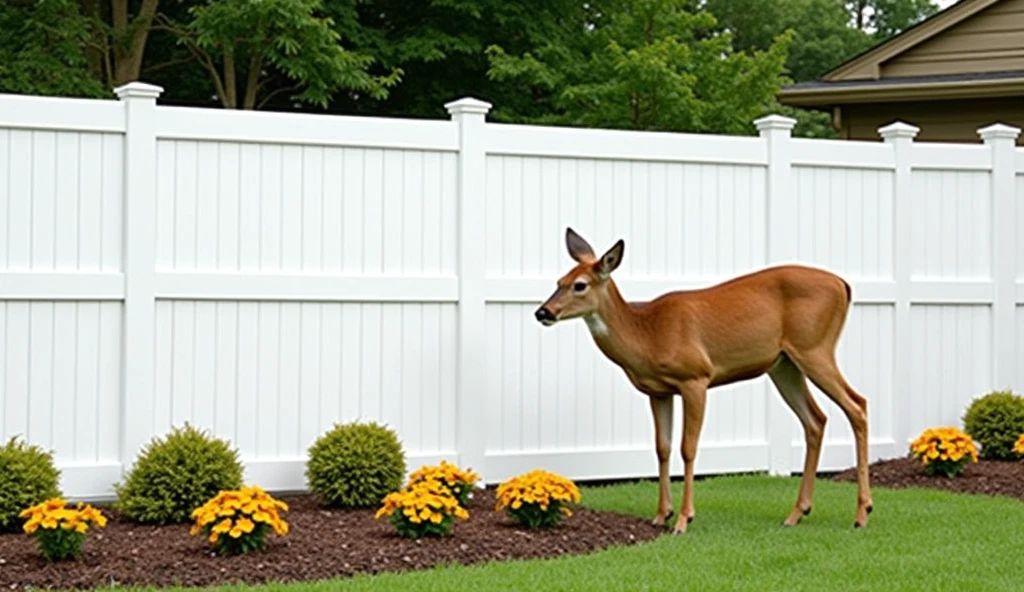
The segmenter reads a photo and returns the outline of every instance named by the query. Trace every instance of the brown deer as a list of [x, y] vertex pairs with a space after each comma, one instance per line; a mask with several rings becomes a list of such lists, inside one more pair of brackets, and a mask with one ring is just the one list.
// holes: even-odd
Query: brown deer
[[578, 264], [557, 281], [557, 290], [535, 311], [536, 320], [548, 327], [560, 321], [583, 317], [599, 350], [621, 368], [637, 389], [648, 396], [653, 417], [659, 472], [659, 503], [653, 523], [663, 526], [673, 512], [669, 476], [669, 466], [674, 396], [681, 395], [684, 415], [681, 452], [684, 463], [683, 495], [674, 533], [684, 532], [695, 515], [693, 499], [694, 462], [709, 388], [755, 378], [767, 373], [784, 400], [799, 418], [805, 432], [806, 450], [803, 472], [796, 504], [783, 524], [791, 527], [811, 511], [814, 481], [818, 465], [826, 417], [810, 394], [807, 377], [845, 412], [855, 435], [858, 493], [854, 527], [865, 527], [872, 508], [867, 463], [867, 401], [847, 383], [837, 366], [834, 352], [851, 302], [851, 288], [845, 280], [827, 271], [796, 265], [771, 267], [703, 289], [668, 292], [648, 302], [625, 302], [610, 274], [621, 264], [625, 243], [620, 239], [598, 259], [588, 242], [568, 227], [565, 238], [569, 254]]

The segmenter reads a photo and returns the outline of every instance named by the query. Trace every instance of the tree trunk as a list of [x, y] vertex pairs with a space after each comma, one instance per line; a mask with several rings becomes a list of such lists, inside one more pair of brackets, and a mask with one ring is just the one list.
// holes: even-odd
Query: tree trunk
[[222, 105], [226, 108], [232, 109], [237, 108], [238, 103], [237, 98], [237, 85], [234, 56], [231, 50], [227, 48], [224, 55], [223, 61], [224, 77], [223, 90], [224, 94], [221, 98]]
[[130, 24], [128, 14], [128, 0], [112, 0], [113, 47], [114, 69], [112, 84], [118, 86], [139, 79], [147, 41], [158, 6], [159, 0], [143, 0], [138, 15]]
[[92, 77], [104, 84], [108, 84], [111, 78], [111, 74], [106, 67], [109, 46], [108, 41], [101, 28], [97, 24], [102, 22], [102, 16], [100, 10], [99, 0], [79, 0], [79, 6], [82, 14], [90, 20], [90, 38], [89, 43], [85, 48], [85, 54], [88, 71]]
[[243, 109], [250, 110], [255, 109], [256, 102], [262, 65], [262, 53], [258, 50], [254, 44], [251, 50], [251, 53], [244, 99]]

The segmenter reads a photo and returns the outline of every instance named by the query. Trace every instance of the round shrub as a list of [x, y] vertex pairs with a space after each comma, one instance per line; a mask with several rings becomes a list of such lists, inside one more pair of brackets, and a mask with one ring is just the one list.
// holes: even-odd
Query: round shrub
[[233, 490], [242, 487], [243, 468], [237, 453], [225, 440], [217, 439], [187, 423], [183, 428], [175, 428], [164, 439], [154, 438], [142, 451], [124, 481], [114, 485], [118, 500], [115, 505], [128, 518], [138, 522], [163, 524], [180, 523], [189, 520], [192, 511], [223, 490]]
[[964, 417], [964, 430], [981, 445], [980, 456], [985, 459], [998, 460], [1014, 459], [1013, 448], [1016, 439], [1024, 430], [1024, 397], [1007, 390], [992, 392], [974, 399], [967, 408]]
[[21, 512], [46, 500], [60, 496], [59, 483], [60, 472], [55, 466], [52, 454], [35, 445], [30, 445], [14, 436], [0, 450], [0, 532], [5, 533], [19, 532], [24, 521], [18, 517]]
[[400, 489], [406, 472], [406, 460], [402, 446], [395, 432], [389, 428], [372, 422], [366, 423], [353, 422], [346, 424], [336, 424], [313, 443], [309, 449], [309, 458], [306, 469], [306, 477], [311, 490], [330, 506], [353, 508], [367, 507], [379, 504], [386, 495]]

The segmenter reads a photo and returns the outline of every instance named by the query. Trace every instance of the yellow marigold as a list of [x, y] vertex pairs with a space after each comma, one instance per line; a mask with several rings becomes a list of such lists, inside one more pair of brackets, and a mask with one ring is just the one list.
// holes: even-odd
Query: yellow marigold
[[428, 531], [423, 525], [441, 525], [441, 532], [446, 532], [448, 527], [445, 523], [450, 518], [464, 520], [468, 518], [468, 512], [445, 484], [438, 480], [429, 477], [419, 480], [412, 480], [404, 489], [388, 494], [382, 501], [382, 505], [375, 514], [375, 519], [389, 516], [402, 534], [419, 536]]
[[106, 517], [98, 510], [90, 505], [79, 503], [73, 508], [67, 507], [67, 502], [61, 498], [52, 498], [28, 508], [19, 513], [19, 517], [27, 519], [23, 527], [24, 533], [33, 534], [40, 528], [48, 530], [58, 529], [65, 530], [74, 530], [80, 533], [87, 532], [90, 522], [98, 527], [104, 527], [107, 523]]
[[280, 537], [288, 533], [288, 524], [279, 516], [279, 511], [288, 509], [287, 504], [274, 498], [257, 486], [248, 486], [240, 489], [220, 492], [190, 514], [195, 519], [189, 533], [194, 536], [207, 531], [209, 542], [215, 544], [221, 541], [221, 535], [228, 535], [229, 539], [237, 540], [259, 529], [270, 528]]
[[912, 457], [918, 458], [931, 471], [934, 463], [945, 463], [943, 469], [935, 469], [950, 475], [958, 474], [960, 465], [968, 458], [973, 462], [977, 462], [978, 452], [975, 444], [969, 436], [957, 428], [950, 426], [943, 426], [924, 430], [909, 446]]
[[1024, 433], [1022, 433], [1015, 442], [1012, 451], [1020, 455], [1024, 455]]

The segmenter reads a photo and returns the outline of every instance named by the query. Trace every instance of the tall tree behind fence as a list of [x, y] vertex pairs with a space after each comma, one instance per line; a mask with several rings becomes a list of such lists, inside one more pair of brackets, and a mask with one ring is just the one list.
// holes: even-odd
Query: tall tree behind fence
[[[915, 144], [916, 128], [899, 122], [879, 130], [882, 143], [792, 139], [790, 119], [774, 116], [757, 121], [758, 138], [535, 127], [486, 123], [488, 104], [468, 98], [449, 104], [450, 122], [240, 112], [157, 106], [160, 88], [134, 82], [117, 90], [119, 102], [0, 95], [0, 436], [17, 434], [55, 451], [69, 496], [104, 498], [147, 441], [188, 420], [238, 445], [250, 480], [272, 489], [303, 489], [306, 448], [335, 422], [377, 419], [397, 429], [413, 466], [445, 458], [480, 471], [489, 483], [538, 466], [578, 479], [657, 475], [648, 404], [597, 350], [581, 322], [544, 330], [531, 315], [570, 264], [562, 238], [570, 224], [601, 249], [624, 237], [627, 255], [616, 277], [627, 299], [647, 299], [670, 289], [699, 287], [774, 263], [794, 261], [831, 268], [852, 282], [855, 303], [838, 353], [843, 370], [869, 400], [871, 459], [905, 454], [907, 440], [929, 425], [958, 424], [969, 399], [997, 388], [1021, 388], [1024, 377], [1024, 239], [1024, 152], [1012, 145], [1019, 130], [996, 124], [979, 131], [983, 144]], [[800, 469], [804, 443], [796, 420], [764, 378], [712, 391], [697, 462], [698, 473], [757, 470], [783, 474]], [[840, 469], [854, 464], [852, 435], [839, 409], [814, 391], [829, 416], [821, 469]]]

